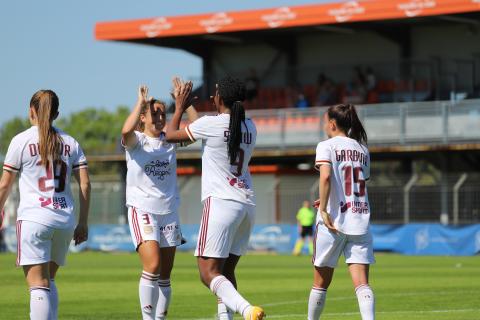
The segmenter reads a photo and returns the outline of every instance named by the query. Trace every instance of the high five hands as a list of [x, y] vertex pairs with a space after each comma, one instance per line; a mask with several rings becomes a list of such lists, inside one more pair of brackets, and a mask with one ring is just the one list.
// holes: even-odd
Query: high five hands
[[179, 112], [184, 113], [187, 108], [191, 106], [196, 97], [193, 97], [192, 92], [193, 85], [192, 81], [183, 82], [183, 80], [178, 77], [174, 77], [172, 80], [173, 88], [172, 96], [175, 100], [175, 112]]

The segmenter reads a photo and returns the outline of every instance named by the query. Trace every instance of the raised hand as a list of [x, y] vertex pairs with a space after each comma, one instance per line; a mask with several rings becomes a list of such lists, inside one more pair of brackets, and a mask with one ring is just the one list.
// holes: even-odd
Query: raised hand
[[184, 83], [182, 80], [175, 76], [172, 81], [174, 90], [172, 95], [175, 99], [176, 108], [176, 112], [180, 112], [182, 113], [191, 105], [193, 100], [192, 93], [193, 83], [190, 81]]
[[142, 104], [140, 105], [145, 105], [148, 101], [152, 99], [152, 97], [148, 98], [148, 92], [149, 90], [147, 86], [145, 85], [140, 85], [138, 89], [138, 103]]

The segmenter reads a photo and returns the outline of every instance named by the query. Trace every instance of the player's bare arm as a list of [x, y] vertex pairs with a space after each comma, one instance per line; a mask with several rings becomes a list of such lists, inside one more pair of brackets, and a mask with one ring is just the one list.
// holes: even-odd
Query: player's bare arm
[[319, 182], [319, 207], [321, 216], [326, 227], [331, 231], [337, 234], [337, 231], [332, 222], [331, 217], [327, 210], [327, 205], [330, 193], [331, 184], [331, 166], [328, 164], [322, 164], [319, 169], [320, 173]]
[[88, 216], [90, 200], [90, 195], [91, 189], [90, 180], [87, 168], [81, 168], [83, 169], [75, 170], [74, 173], [75, 177], [79, 185], [80, 212], [79, 216], [79, 220], [76, 228], [74, 232], [74, 236], [75, 246], [87, 240], [88, 238]]
[[174, 143], [190, 141], [190, 138], [185, 130], [179, 130], [181, 119], [183, 114], [191, 105], [192, 98], [191, 94], [193, 85], [191, 81], [183, 83], [179, 78], [175, 77], [172, 82], [173, 82], [175, 102], [175, 111], [168, 127], [167, 126], [166, 138], [168, 142], [176, 142]]
[[[4, 212], [3, 211], [4, 206], [7, 198], [10, 192], [16, 177], [16, 173], [15, 172], [11, 172], [7, 170], [4, 170], [2, 176], [0, 180], [0, 211]], [[3, 223], [3, 216], [1, 216], [0, 219], [0, 227]]]
[[125, 146], [129, 147], [136, 143], [136, 137], [134, 132], [137, 126], [140, 121], [140, 116], [142, 108], [146, 104], [147, 104], [149, 100], [153, 99], [152, 97], [148, 98], [148, 87], [142, 84], [138, 89], [138, 96], [137, 101], [131, 113], [126, 120], [123, 126], [122, 131], [122, 139]]

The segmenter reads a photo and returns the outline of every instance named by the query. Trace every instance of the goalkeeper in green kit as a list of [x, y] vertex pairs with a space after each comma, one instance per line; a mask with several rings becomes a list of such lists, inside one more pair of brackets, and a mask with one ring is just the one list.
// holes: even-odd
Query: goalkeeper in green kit
[[302, 208], [300, 208], [296, 216], [297, 222], [298, 223], [299, 237], [294, 247], [293, 254], [296, 255], [300, 255], [302, 251], [304, 243], [307, 239], [308, 243], [309, 254], [313, 254], [313, 243], [312, 239], [313, 233], [313, 226], [315, 222], [315, 215], [314, 211], [310, 207], [310, 201], [304, 200]]

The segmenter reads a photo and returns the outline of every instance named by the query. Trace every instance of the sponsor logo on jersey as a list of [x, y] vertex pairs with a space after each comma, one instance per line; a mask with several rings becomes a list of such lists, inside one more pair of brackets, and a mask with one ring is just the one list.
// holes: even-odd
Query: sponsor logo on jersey
[[436, 7], [436, 1], [434, 0], [412, 0], [412, 1], [400, 3], [397, 6], [398, 9], [404, 12], [407, 17], [414, 17], [419, 15], [426, 9], [431, 9]]
[[297, 14], [288, 7], [282, 7], [277, 9], [273, 12], [274, 13], [264, 15], [260, 18], [264, 21], [268, 23], [266, 24], [271, 28], [276, 28], [282, 26], [285, 22], [296, 19]]
[[152, 161], [144, 167], [145, 174], [150, 177], [150, 176], [157, 177], [158, 179], [164, 181], [165, 177], [170, 175], [171, 174], [170, 161], [166, 160], [165, 161], [155, 160], [157, 161]]
[[145, 233], [148, 234], [154, 233], [153, 232], [153, 226], [144, 226], [143, 228]]
[[231, 18], [228, 14], [224, 12], [220, 12], [215, 14], [209, 18], [207, 19], [200, 20], [199, 24], [209, 33], [214, 33], [218, 31], [224, 27], [233, 23], [233, 18]]
[[227, 179], [229, 182], [230, 186], [239, 188], [240, 189], [250, 189], [250, 187], [247, 182], [246, 179], [233, 178], [227, 177]]
[[355, 15], [359, 15], [364, 14], [366, 10], [365, 7], [361, 6], [357, 1], [348, 1], [340, 6], [339, 8], [333, 9], [328, 10], [328, 15], [335, 17], [336, 21], [341, 23], [344, 22], [351, 20]]
[[159, 17], [155, 19], [151, 22], [152, 23], [140, 25], [140, 30], [145, 33], [145, 34], [148, 38], [152, 38], [156, 37], [162, 33], [163, 31], [168, 30], [172, 28], [172, 24], [164, 17]]

